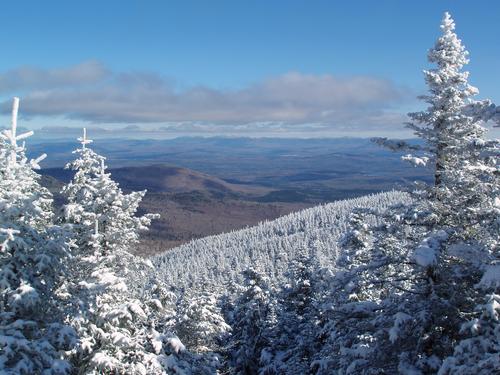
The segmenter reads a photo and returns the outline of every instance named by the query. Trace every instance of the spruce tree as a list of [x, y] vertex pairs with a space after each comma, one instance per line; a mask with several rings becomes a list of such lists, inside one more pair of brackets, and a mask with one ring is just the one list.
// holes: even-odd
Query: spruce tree
[[230, 357], [229, 365], [231, 374], [236, 374], [249, 375], [258, 373], [263, 365], [261, 358], [265, 349], [270, 347], [270, 335], [272, 327], [274, 323], [272, 317], [272, 302], [270, 288], [264, 276], [258, 271], [251, 268], [244, 272], [246, 288], [242, 295], [237, 298], [235, 302], [235, 306], [230, 321], [232, 329], [232, 334], [229, 341], [228, 349]]
[[175, 330], [182, 342], [188, 347], [190, 351], [198, 353], [209, 352], [216, 352], [220, 350], [221, 341], [231, 329], [225, 321], [217, 304], [216, 295], [206, 291], [194, 295], [183, 296], [186, 300], [181, 305], [178, 311], [178, 320]]
[[[482, 295], [475, 286], [485, 271], [498, 260], [498, 210], [496, 202], [500, 185], [498, 167], [499, 146], [497, 141], [484, 139], [486, 131], [482, 120], [494, 118], [491, 102], [487, 101], [477, 102], [472, 99], [479, 91], [468, 83], [468, 73], [462, 70], [468, 62], [468, 53], [454, 32], [455, 24], [446, 12], [441, 25], [442, 35], [429, 53], [429, 61], [436, 64], [436, 68], [424, 72], [429, 91], [428, 95], [422, 97], [429, 105], [426, 111], [408, 114], [413, 121], [407, 125], [424, 141], [420, 146], [378, 138], [378, 142], [395, 150], [408, 149], [411, 153], [402, 158], [418, 166], [430, 166], [434, 174], [434, 186], [418, 185], [413, 194], [415, 204], [401, 211], [393, 211], [393, 218], [386, 216], [387, 228], [394, 227], [394, 223], [402, 222], [394, 230], [408, 233], [410, 253], [405, 262], [413, 263], [414, 282], [406, 286], [408, 302], [399, 306], [418, 306], [416, 313], [404, 308], [398, 311], [409, 316], [397, 330], [401, 333], [399, 343], [405, 337], [418, 337], [417, 346], [400, 356], [400, 368], [422, 371], [437, 371], [442, 360], [451, 353], [456, 342], [463, 316], [474, 310], [474, 305], [482, 300]], [[402, 326], [415, 327], [410, 330], [400, 330]]]
[[130, 252], [139, 239], [139, 231], [147, 229], [155, 215], [135, 216], [138, 206], [145, 192], [124, 194], [106, 171], [105, 159], [89, 148], [90, 141], [85, 134], [80, 139], [82, 147], [76, 150], [77, 159], [67, 166], [75, 171], [74, 179], [63, 188], [62, 193], [68, 201], [63, 210], [62, 222], [72, 225], [75, 246], [69, 267], [71, 271], [72, 284], [68, 285], [68, 291], [73, 297], [71, 301], [75, 308], [69, 314], [71, 323], [76, 329], [80, 338], [79, 344], [72, 356], [73, 363], [81, 372], [90, 373], [110, 372], [133, 374], [162, 373], [161, 350], [152, 346], [150, 338], [155, 335], [155, 330], [148, 323], [148, 315], [153, 314], [152, 309], [159, 306], [138, 299], [140, 288], [132, 289], [130, 284], [137, 273], [146, 276], [142, 260], [133, 256]]
[[17, 135], [17, 118], [19, 99], [14, 97], [11, 129], [3, 131], [0, 135], [0, 371], [11, 374], [58, 374], [69, 373], [70, 367], [63, 357], [63, 352], [70, 349], [75, 343], [75, 332], [63, 323], [63, 313], [60, 308], [58, 296], [54, 293], [64, 281], [61, 260], [67, 251], [65, 234], [61, 227], [53, 225], [52, 198], [50, 192], [39, 184], [39, 176], [32, 170], [39, 168], [38, 164], [45, 156], [29, 162], [26, 156], [24, 144], [20, 146], [17, 142], [31, 136], [32, 132]]
[[296, 258], [291, 261], [289, 269], [287, 273], [288, 281], [280, 291], [276, 315], [277, 322], [275, 327], [271, 344], [267, 351], [271, 356], [266, 367], [269, 373], [287, 374], [288, 373], [307, 374], [315, 354], [319, 347], [316, 337], [318, 330], [318, 307], [316, 277], [319, 267], [313, 253], [305, 248], [301, 248]]

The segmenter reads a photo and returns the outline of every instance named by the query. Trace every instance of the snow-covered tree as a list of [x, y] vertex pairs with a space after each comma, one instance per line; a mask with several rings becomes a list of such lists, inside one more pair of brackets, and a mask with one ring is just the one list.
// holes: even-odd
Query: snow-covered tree
[[0, 132], [0, 372], [8, 374], [58, 374], [69, 373], [71, 367], [63, 358], [63, 352], [71, 348], [75, 341], [74, 330], [62, 324], [63, 315], [58, 306], [58, 298], [53, 292], [63, 281], [62, 276], [61, 259], [67, 250], [63, 229], [52, 224], [52, 195], [38, 183], [39, 177], [33, 170], [39, 168], [38, 164], [45, 156], [29, 162], [26, 156], [24, 144], [19, 146], [18, 142], [30, 136], [32, 132], [17, 135], [17, 119], [19, 99], [14, 97], [11, 129]]
[[244, 272], [247, 288], [241, 296], [235, 301], [235, 305], [230, 321], [232, 329], [232, 334], [230, 338], [228, 347], [230, 358], [229, 365], [230, 369], [230, 373], [247, 375], [259, 373], [263, 363], [267, 362], [265, 349], [270, 347], [270, 333], [274, 322], [272, 311], [273, 306], [271, 293], [265, 276], [255, 269], [249, 269]]
[[135, 216], [139, 205], [146, 192], [147, 191], [135, 192], [128, 194], [123, 193], [116, 182], [111, 179], [110, 174], [106, 173], [105, 158], [97, 154], [87, 146], [93, 141], [86, 137], [86, 129], [80, 139], [82, 147], [73, 152], [78, 156], [73, 162], [67, 164], [66, 168], [76, 171], [72, 181], [63, 188], [62, 193], [68, 202], [64, 209], [64, 220], [71, 223], [78, 224], [75, 228], [78, 232], [77, 240], [89, 245], [94, 238], [95, 226], [98, 226], [100, 243], [104, 252], [112, 252], [116, 249], [130, 249], [138, 242], [140, 230], [146, 230], [156, 215], [152, 214], [146, 214], [142, 216]]
[[[429, 330], [439, 330], [449, 334], [450, 342], [445, 344], [441, 336], [438, 340], [448, 348], [454, 341], [454, 331], [459, 328], [461, 315], [469, 313], [474, 307], [472, 300], [481, 305], [483, 297], [475, 287], [482, 273], [498, 261], [499, 231], [499, 210], [497, 201], [500, 187], [499, 159], [500, 149], [498, 141], [483, 139], [487, 129], [482, 125], [486, 115], [480, 115], [478, 109], [490, 110], [489, 101], [475, 102], [470, 98], [479, 91], [467, 83], [468, 73], [461, 70], [468, 61], [468, 55], [454, 31], [455, 24], [447, 12], [441, 26], [443, 34], [429, 54], [429, 60], [437, 64], [438, 68], [425, 73], [430, 95], [424, 98], [431, 104], [427, 111], [410, 115], [417, 122], [409, 125], [425, 142], [428, 153], [435, 162], [435, 188], [431, 190], [428, 207], [434, 218], [432, 230], [415, 249], [414, 258], [417, 264], [426, 270], [429, 296], [434, 297], [434, 303], [429, 306], [430, 317]], [[438, 316], [443, 313], [444, 305], [458, 314], [452, 314], [441, 320]], [[446, 240], [435, 242], [436, 234], [445, 231]], [[470, 111], [471, 107], [476, 107], [476, 112]], [[450, 349], [443, 349], [443, 354]]]
[[62, 192], [68, 202], [63, 211], [62, 222], [72, 224], [75, 244], [74, 255], [69, 265], [72, 283], [66, 287], [71, 297], [71, 305], [77, 307], [69, 314], [71, 323], [78, 331], [80, 342], [72, 357], [73, 365], [86, 373], [99, 373], [103, 371], [132, 374], [162, 373], [161, 354], [151, 344], [152, 331], [148, 321], [148, 315], [153, 314], [152, 309], [159, 306], [139, 299], [139, 290], [130, 289], [130, 281], [138, 274], [147, 279], [146, 262], [130, 254], [130, 250], [138, 241], [139, 231], [147, 229], [154, 215], [135, 216], [138, 206], [145, 192], [124, 194], [107, 172], [103, 157], [97, 154], [87, 146], [91, 141], [84, 135], [80, 140], [83, 146], [75, 152], [79, 157], [67, 166], [75, 171], [75, 175], [71, 182], [63, 188]]
[[221, 343], [221, 339], [230, 331], [230, 327], [225, 321], [217, 304], [217, 300], [214, 293], [204, 292], [200, 294], [192, 296], [185, 296], [186, 300], [181, 306], [178, 312], [178, 321], [176, 327], [176, 332], [184, 344], [193, 352], [214, 352], [218, 351]]
[[468, 62], [468, 55], [454, 31], [456, 25], [446, 12], [441, 27], [443, 33], [429, 53], [429, 61], [436, 64], [436, 68], [424, 72], [430, 93], [422, 98], [430, 105], [426, 111], [409, 114], [413, 122], [407, 125], [423, 140], [423, 145], [414, 145], [382, 139], [377, 141], [395, 150], [407, 149], [413, 152], [402, 158], [416, 165], [432, 166], [434, 174], [434, 185], [430, 187], [419, 185], [414, 193], [415, 205], [407, 213], [395, 212], [388, 222], [396, 223], [404, 216], [406, 221], [397, 230], [411, 234], [412, 239], [408, 244], [410, 252], [405, 261], [413, 265], [414, 282], [407, 286], [409, 301], [419, 309], [415, 312], [398, 311], [407, 315], [404, 326], [414, 327], [399, 337], [419, 337], [416, 346], [400, 356], [400, 368], [415, 371], [437, 371], [442, 360], [452, 352], [464, 314], [470, 314], [482, 296], [475, 286], [488, 266], [498, 261], [498, 208], [496, 203], [500, 184], [498, 169], [499, 146], [497, 141], [482, 139], [486, 131], [482, 120], [491, 118], [491, 103], [487, 101], [477, 102], [471, 98], [479, 91], [468, 84], [468, 72], [461, 70]]
[[429, 95], [421, 97], [430, 105], [425, 111], [408, 114], [413, 121], [408, 125], [410, 129], [414, 130], [415, 134], [424, 140], [426, 156], [419, 158], [409, 154], [406, 158], [411, 161], [425, 164], [430, 161], [434, 164], [435, 183], [438, 187], [444, 182], [446, 170], [455, 168], [458, 161], [456, 157], [465, 150], [467, 150], [469, 141], [478, 139], [484, 134], [485, 130], [478, 121], [464, 113], [464, 107], [470, 103], [471, 98], [478, 93], [477, 89], [469, 84], [467, 80], [470, 73], [461, 70], [469, 62], [468, 53], [454, 31], [455, 25], [449, 13], [445, 13], [441, 26], [442, 35], [437, 41], [435, 46], [429, 52], [429, 62], [437, 64], [436, 68], [424, 71], [425, 79], [429, 89]]
[[[484, 218], [494, 216], [491, 209], [494, 205], [494, 199], [498, 194], [498, 160], [500, 149], [498, 141], [483, 139], [487, 130], [483, 125], [484, 121], [493, 118], [500, 119], [496, 114], [496, 108], [489, 100], [477, 101], [472, 99], [480, 91], [468, 83], [469, 72], [462, 70], [469, 61], [467, 52], [455, 32], [455, 24], [449, 13], [445, 13], [441, 26], [442, 35], [430, 51], [428, 57], [430, 62], [436, 64], [436, 68], [424, 71], [425, 78], [430, 94], [420, 97], [430, 105], [425, 111], [408, 114], [413, 121], [407, 125], [423, 141], [423, 145], [410, 145], [405, 142], [397, 142], [378, 139], [379, 143], [396, 150], [408, 149], [413, 152], [402, 158], [416, 165], [431, 166], [434, 172], [434, 188], [431, 193], [434, 214], [438, 215], [441, 223], [450, 226], [470, 226], [477, 227]], [[465, 234], [473, 234], [474, 230], [467, 228]]]
[[278, 297], [278, 305], [276, 309], [276, 323], [272, 330], [271, 347], [263, 349], [265, 354], [262, 373], [277, 374], [285, 374], [289, 373], [304, 374], [308, 373], [314, 355], [319, 348], [316, 338], [318, 334], [318, 312], [316, 287], [316, 274], [318, 270], [318, 263], [315, 258], [316, 254], [311, 249], [301, 248], [296, 258], [291, 261], [288, 273], [288, 283], [283, 286]]
[[478, 305], [477, 309], [479, 316], [463, 324], [461, 330], [467, 336], [455, 347], [453, 355], [447, 358], [444, 362], [439, 371], [439, 375], [461, 375], [474, 374], [481, 375], [494, 374], [500, 372], [500, 296], [496, 294], [487, 295], [486, 303]]

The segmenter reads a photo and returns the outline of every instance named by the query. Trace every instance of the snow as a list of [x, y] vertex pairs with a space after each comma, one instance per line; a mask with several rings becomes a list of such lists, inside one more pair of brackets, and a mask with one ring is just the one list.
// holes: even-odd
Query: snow
[[69, 374], [71, 370], [71, 367], [69, 363], [65, 361], [60, 360], [56, 360], [52, 363], [51, 370], [51, 374], [58, 375]]
[[[381, 210], [395, 204], [409, 203], [410, 199], [406, 193], [392, 191], [318, 206], [285, 216], [272, 221], [264, 222], [254, 227], [219, 235], [202, 238], [170, 250], [152, 259], [158, 275], [170, 285], [180, 289], [203, 283], [208, 279], [215, 285], [224, 285], [228, 282], [241, 285], [243, 281], [242, 272], [249, 267], [259, 265], [272, 278], [271, 282], [283, 282], [289, 261], [295, 258], [301, 248], [311, 248], [316, 254], [321, 266], [330, 267], [334, 265], [339, 255], [339, 240], [344, 234], [352, 213], [356, 208], [365, 207]], [[219, 293], [226, 293], [225, 289]]]
[[[144, 192], [124, 193], [106, 171], [105, 158], [87, 147], [91, 142], [85, 128], [76, 160], [68, 164], [76, 175], [62, 190], [68, 202], [61, 217], [53, 213], [51, 193], [40, 185], [35, 170], [46, 154], [28, 162], [23, 141], [33, 133], [17, 134], [18, 97], [14, 99], [11, 130], [0, 132], [0, 373], [66, 374], [70, 372], [147, 374], [218, 373], [220, 358], [229, 358], [223, 371], [253, 373], [276, 372], [307, 373], [312, 363], [322, 373], [402, 372], [407, 373], [490, 373], [499, 367], [499, 339], [500, 297], [477, 289], [500, 289], [500, 266], [498, 256], [498, 208], [496, 163], [484, 159], [498, 157], [498, 143], [480, 140], [483, 130], [478, 121], [488, 116], [500, 122], [500, 109], [487, 101], [475, 102], [470, 98], [479, 91], [467, 83], [468, 73], [462, 70], [469, 56], [454, 31], [454, 22], [447, 12], [442, 23], [443, 34], [429, 53], [429, 60], [438, 67], [424, 72], [431, 93], [423, 99], [431, 106], [425, 111], [409, 115], [415, 123], [408, 124], [424, 142], [424, 146], [412, 146], [402, 141], [376, 140], [390, 148], [421, 153], [402, 157], [419, 167], [435, 163], [436, 171], [447, 171], [442, 180], [412, 196], [395, 191], [320, 206], [242, 230], [197, 240], [150, 260], [140, 261], [128, 253], [139, 240], [139, 230], [147, 229], [156, 215], [136, 215]], [[471, 283], [482, 270], [482, 278], [476, 286]], [[471, 203], [460, 206], [462, 194]], [[434, 345], [429, 356], [426, 340]]]
[[441, 230], [424, 239], [417, 248], [413, 254], [413, 258], [417, 264], [423, 267], [427, 267], [435, 265], [437, 261], [439, 255], [441, 244], [448, 238], [448, 234], [445, 231]]
[[494, 265], [489, 265], [483, 275], [479, 283], [478, 282], [478, 287], [489, 289], [487, 288], [500, 288], [500, 264], [496, 264]]
[[21, 233], [17, 230], [15, 230], [10, 228], [4, 229], [5, 228], [0, 228], [0, 235], [4, 235], [5, 236], [5, 240], [1, 243], [0, 251], [6, 251], [9, 242], [14, 241], [14, 235]]
[[407, 314], [402, 312], [399, 312], [395, 314], [394, 319], [394, 325], [389, 330], [389, 340], [393, 343], [397, 341], [399, 337], [401, 328], [404, 324], [406, 322], [412, 319], [412, 317], [411, 316]]
[[422, 166], [423, 167], [427, 166], [429, 159], [428, 157], [416, 157], [412, 155], [409, 154], [402, 157], [402, 160], [409, 162], [412, 164], [416, 167]]
[[111, 335], [111, 339], [114, 345], [124, 347], [130, 346], [131, 342], [131, 341], [128, 336], [125, 335], [120, 332], [113, 332]]
[[32, 308], [36, 306], [40, 299], [38, 292], [32, 287], [28, 284], [22, 283], [16, 290], [12, 297], [12, 302], [13, 306], [20, 308], [20, 307], [25, 308]]
[[500, 314], [500, 296], [494, 294], [490, 296], [488, 302], [484, 305], [485, 311], [485, 312], [489, 318], [496, 322], [499, 322]]
[[99, 352], [98, 352], [93, 355], [92, 359], [92, 363], [99, 369], [105, 371], [112, 371], [119, 366], [119, 361], [116, 359], [110, 356], [105, 353]]
[[182, 352], [186, 350], [186, 348], [179, 338], [175, 337], [172, 337], [168, 339], [167, 342], [176, 354]]

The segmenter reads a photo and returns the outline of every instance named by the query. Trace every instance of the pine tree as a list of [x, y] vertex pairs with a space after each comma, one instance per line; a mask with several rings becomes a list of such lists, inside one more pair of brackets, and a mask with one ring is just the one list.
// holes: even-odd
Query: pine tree
[[229, 362], [230, 369], [230, 373], [247, 375], [259, 373], [262, 366], [262, 360], [263, 350], [270, 347], [270, 332], [274, 323], [272, 317], [272, 304], [270, 289], [264, 276], [259, 272], [254, 269], [249, 269], [244, 272], [245, 281], [247, 288], [244, 292], [235, 302], [235, 307], [230, 320], [232, 331], [228, 347], [231, 358]]
[[316, 338], [318, 331], [318, 313], [316, 285], [316, 276], [319, 266], [314, 258], [315, 254], [310, 252], [303, 247], [296, 258], [292, 260], [287, 274], [289, 282], [280, 290], [279, 303], [277, 310], [277, 323], [273, 330], [271, 345], [266, 351], [271, 356], [265, 369], [270, 373], [285, 374], [289, 373], [308, 374], [313, 357], [318, 349]]
[[76, 171], [72, 181], [64, 187], [61, 193], [69, 201], [65, 208], [64, 221], [79, 224], [74, 228], [80, 232], [76, 239], [84, 244], [91, 243], [94, 235], [96, 222], [99, 230], [99, 240], [105, 252], [111, 252], [122, 249], [131, 249], [138, 241], [140, 231], [148, 228], [151, 222], [158, 215], [148, 214], [141, 216], [135, 216], [139, 205], [146, 191], [123, 194], [117, 183], [112, 180], [106, 171], [105, 158], [97, 154], [91, 149], [86, 146], [93, 141], [87, 138], [85, 128], [84, 135], [80, 139], [82, 147], [73, 152], [79, 156], [65, 167]]
[[498, 161], [499, 149], [497, 141], [482, 139], [486, 131], [481, 121], [493, 117], [490, 101], [477, 102], [471, 99], [479, 91], [467, 83], [468, 73], [461, 70], [468, 62], [468, 55], [454, 31], [456, 25], [446, 12], [441, 27], [443, 33], [429, 53], [429, 61], [436, 64], [437, 68], [424, 72], [430, 95], [422, 97], [429, 105], [426, 111], [409, 114], [413, 122], [407, 125], [425, 142], [421, 146], [379, 139], [378, 142], [395, 150], [407, 149], [413, 152], [402, 158], [416, 165], [432, 166], [434, 174], [434, 187], [418, 186], [413, 195], [416, 203], [411, 210], [405, 209], [410, 215], [394, 212], [393, 224], [405, 215], [405, 222], [399, 230], [412, 233], [413, 240], [409, 244], [411, 251], [407, 260], [414, 264], [415, 281], [404, 289], [410, 290], [409, 301], [419, 308], [417, 312], [401, 311], [410, 317], [405, 321], [416, 328], [406, 332], [406, 337], [419, 337], [417, 345], [400, 357], [400, 367], [422, 371], [437, 371], [443, 358], [450, 354], [457, 337], [463, 314], [469, 314], [480, 295], [474, 286], [479, 280], [484, 269], [498, 260], [498, 209], [495, 204], [499, 186]]
[[70, 349], [75, 342], [74, 331], [63, 324], [63, 315], [60, 309], [58, 297], [52, 292], [63, 282], [61, 260], [67, 250], [65, 234], [63, 229], [52, 224], [52, 195], [38, 183], [39, 177], [33, 170], [39, 168], [38, 164], [45, 156], [30, 161], [26, 158], [24, 145], [18, 145], [18, 141], [29, 137], [33, 132], [17, 135], [17, 118], [19, 99], [14, 97], [11, 129], [0, 134], [0, 366], [0, 372], [16, 374], [61, 374], [70, 372], [70, 366], [63, 358], [63, 351]]
[[[454, 31], [455, 25], [449, 13], [445, 13], [441, 26], [443, 34], [437, 41], [435, 46], [428, 53], [429, 62], [437, 64], [437, 68], [424, 71], [426, 82], [429, 88], [429, 95], [421, 97], [429, 104], [427, 111], [408, 114], [414, 122], [408, 125], [415, 133], [425, 141], [426, 151], [435, 166], [435, 185], [440, 186], [446, 176], [442, 176], [446, 171], [453, 168], [457, 162], [456, 158], [469, 140], [480, 138], [486, 130], [470, 116], [466, 115], [463, 110], [465, 105], [469, 104], [469, 99], [478, 93], [478, 89], [468, 84], [467, 80], [469, 73], [461, 70], [469, 61], [467, 52]], [[408, 159], [415, 161], [414, 156], [408, 155]]]
[[154, 332], [148, 324], [148, 315], [153, 314], [151, 310], [154, 306], [139, 300], [138, 290], [130, 290], [129, 285], [134, 275], [138, 273], [145, 277], [146, 273], [141, 268], [144, 262], [130, 254], [133, 245], [137, 243], [140, 230], [146, 230], [155, 215], [134, 216], [145, 192], [124, 194], [106, 171], [105, 159], [86, 146], [91, 142], [85, 135], [80, 139], [83, 147], [75, 151], [78, 156], [76, 160], [67, 166], [76, 171], [73, 180], [63, 188], [62, 193], [69, 202], [64, 208], [64, 215], [60, 220], [73, 226], [75, 248], [70, 267], [73, 284], [68, 286], [68, 290], [73, 297], [72, 304], [78, 308], [70, 314], [72, 324], [77, 330], [80, 337], [80, 344], [72, 357], [75, 367], [86, 373], [99, 373], [103, 371], [132, 374], [162, 373], [161, 353], [151, 345], [150, 337]]
[[455, 348], [453, 355], [447, 358], [444, 362], [439, 371], [438, 375], [461, 375], [472, 374], [483, 375], [496, 374], [500, 372], [500, 296], [496, 294], [487, 295], [486, 303], [476, 306], [480, 316], [467, 322], [462, 325], [461, 332], [467, 335]]
[[210, 352], [215, 352], [219, 351], [221, 340], [230, 331], [230, 327], [225, 321], [217, 304], [217, 299], [213, 293], [204, 292], [193, 296], [185, 296], [186, 300], [181, 306], [178, 312], [178, 321], [176, 325], [176, 332], [184, 344], [188, 347], [190, 351], [197, 353]]

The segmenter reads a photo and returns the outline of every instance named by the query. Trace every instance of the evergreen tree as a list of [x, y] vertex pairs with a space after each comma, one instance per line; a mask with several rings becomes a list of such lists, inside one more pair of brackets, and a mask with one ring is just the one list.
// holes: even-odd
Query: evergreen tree
[[230, 339], [228, 348], [230, 356], [230, 373], [247, 375], [259, 373], [262, 366], [262, 362], [266, 362], [265, 358], [261, 358], [263, 354], [263, 349], [271, 347], [270, 336], [270, 331], [274, 323], [272, 317], [272, 304], [270, 289], [264, 276], [259, 272], [253, 269], [249, 269], [244, 272], [245, 281], [247, 288], [244, 292], [235, 302], [234, 310], [230, 319], [232, 330], [232, 334]]
[[316, 338], [318, 327], [318, 312], [316, 287], [316, 274], [318, 270], [317, 262], [314, 258], [315, 254], [311, 254], [303, 247], [297, 256], [291, 263], [287, 274], [289, 282], [281, 289], [277, 311], [277, 321], [272, 339], [271, 347], [266, 350], [271, 356], [265, 369], [270, 373], [285, 374], [289, 373], [308, 374], [313, 357], [318, 349]]
[[93, 141], [87, 138], [85, 128], [84, 135], [80, 139], [82, 147], [73, 152], [78, 156], [74, 161], [68, 164], [66, 168], [74, 170], [75, 174], [71, 182], [66, 185], [61, 192], [68, 202], [64, 210], [64, 221], [76, 224], [75, 229], [78, 233], [76, 239], [82, 243], [84, 247], [95, 240], [95, 226], [97, 225], [99, 232], [99, 240], [103, 252], [110, 253], [114, 251], [130, 250], [138, 241], [140, 230], [147, 230], [151, 222], [158, 215], [148, 214], [141, 216], [135, 216], [139, 205], [146, 191], [123, 194], [117, 183], [111, 179], [110, 174], [106, 173], [105, 158], [97, 154], [87, 146]]
[[68, 203], [64, 208], [63, 222], [72, 224], [75, 244], [74, 256], [70, 264], [72, 284], [68, 285], [68, 291], [73, 297], [71, 301], [76, 310], [70, 312], [71, 323], [78, 331], [80, 342], [72, 357], [75, 367], [86, 373], [99, 373], [103, 371], [132, 374], [162, 373], [161, 355], [151, 344], [151, 336], [154, 332], [148, 323], [148, 315], [153, 314], [151, 310], [154, 306], [138, 299], [138, 290], [131, 290], [129, 284], [137, 272], [145, 277], [146, 273], [142, 270], [144, 262], [130, 254], [133, 245], [137, 243], [140, 230], [146, 229], [155, 215], [134, 216], [145, 192], [124, 194], [106, 171], [104, 159], [86, 146], [91, 142], [85, 135], [80, 140], [83, 147], [75, 151], [78, 156], [76, 160], [67, 166], [76, 171], [73, 180], [63, 188], [62, 194], [67, 198]]
[[439, 375], [461, 375], [472, 374], [483, 375], [496, 374], [500, 372], [500, 296], [496, 294], [487, 296], [486, 304], [478, 305], [477, 309], [479, 316], [463, 324], [461, 330], [467, 336], [455, 347], [453, 355], [447, 358], [444, 362], [439, 371]]
[[446, 12], [441, 27], [443, 33], [429, 53], [429, 62], [436, 63], [437, 68], [425, 72], [430, 94], [422, 98], [430, 104], [426, 111], [409, 114], [413, 121], [408, 126], [425, 142], [422, 146], [390, 141], [383, 139], [377, 141], [393, 149], [408, 149], [413, 152], [403, 158], [417, 165], [432, 166], [434, 173], [434, 186], [428, 188], [420, 185], [414, 193], [415, 204], [411, 209], [405, 208], [408, 215], [403, 212], [393, 212], [393, 218], [387, 217], [388, 227], [393, 227], [404, 216], [406, 221], [397, 230], [411, 234], [411, 240], [408, 245], [411, 251], [405, 261], [413, 264], [414, 282], [405, 287], [408, 302], [399, 306], [416, 306], [419, 310], [399, 309], [406, 319], [396, 325], [413, 329], [399, 330], [402, 334], [397, 337], [417, 338], [417, 345], [400, 355], [399, 368], [414, 371], [437, 371], [441, 362], [452, 350], [458, 336], [463, 314], [470, 314], [481, 295], [475, 287], [485, 269], [498, 260], [498, 210], [495, 204], [499, 186], [498, 161], [499, 149], [497, 141], [482, 139], [486, 131], [482, 124], [486, 111], [492, 111], [488, 101], [476, 102], [471, 99], [479, 91], [467, 83], [468, 73], [461, 70], [468, 61], [468, 55], [454, 31], [456, 25]]
[[230, 327], [225, 321], [217, 305], [217, 300], [214, 293], [204, 292], [198, 295], [184, 297], [188, 299], [182, 304], [178, 312], [178, 321], [176, 325], [176, 332], [184, 344], [192, 351], [198, 353], [219, 351], [221, 340], [230, 331]]
[[52, 197], [49, 191], [38, 184], [39, 177], [33, 170], [44, 157], [30, 161], [26, 158], [24, 143], [21, 147], [17, 142], [30, 136], [32, 132], [17, 135], [17, 118], [19, 99], [14, 97], [11, 129], [0, 133], [0, 369], [7, 374], [32, 374], [36, 373], [53, 374], [69, 373], [71, 367], [63, 358], [63, 352], [71, 348], [75, 341], [74, 331], [62, 323], [63, 316], [54, 291], [64, 281], [60, 259], [66, 254], [67, 248], [63, 229], [52, 224]]

